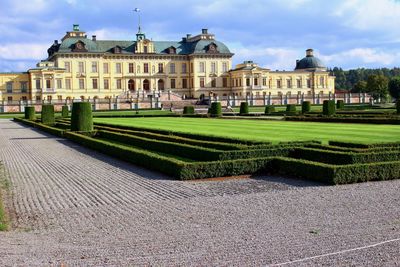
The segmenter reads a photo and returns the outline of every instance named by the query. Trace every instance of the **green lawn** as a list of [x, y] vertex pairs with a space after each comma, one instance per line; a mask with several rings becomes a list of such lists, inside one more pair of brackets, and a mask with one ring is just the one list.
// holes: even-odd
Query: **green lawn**
[[309, 140], [319, 140], [325, 142], [331, 140], [364, 143], [391, 142], [400, 142], [400, 126], [394, 125], [354, 124], [330, 123], [299, 122], [279, 121], [255, 120], [208, 119], [203, 118], [167, 118], [94, 118], [95, 122], [109, 123], [109, 124], [168, 130], [180, 132], [196, 133], [219, 136], [232, 137], [240, 139], [277, 142], [284, 141]]

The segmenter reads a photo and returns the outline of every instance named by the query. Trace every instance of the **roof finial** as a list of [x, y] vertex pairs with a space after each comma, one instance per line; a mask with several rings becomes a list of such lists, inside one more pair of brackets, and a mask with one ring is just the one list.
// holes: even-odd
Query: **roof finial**
[[138, 33], [141, 33], [141, 21], [140, 14], [140, 10], [139, 8], [135, 8], [134, 11], [135, 12], [139, 13], [138, 14]]

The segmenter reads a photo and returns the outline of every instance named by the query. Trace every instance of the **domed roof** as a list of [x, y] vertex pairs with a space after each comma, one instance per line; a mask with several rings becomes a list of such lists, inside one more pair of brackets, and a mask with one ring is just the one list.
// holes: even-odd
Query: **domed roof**
[[308, 49], [307, 51], [306, 49], [306, 57], [296, 62], [296, 66], [295, 70], [326, 70], [326, 67], [321, 60], [313, 55], [313, 51], [312, 49]]

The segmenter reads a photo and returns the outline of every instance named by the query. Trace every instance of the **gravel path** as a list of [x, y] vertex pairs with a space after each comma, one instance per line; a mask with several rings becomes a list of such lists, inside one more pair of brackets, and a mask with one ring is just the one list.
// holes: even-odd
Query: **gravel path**
[[174, 266], [178, 265], [213, 266], [312, 266], [400, 266], [400, 180], [340, 186], [325, 186], [313, 183], [275, 177], [261, 177], [223, 181], [187, 182], [169, 180], [166, 176], [137, 167], [78, 146], [68, 141], [38, 132], [7, 120], [0, 120], [0, 160], [5, 165], [11, 184], [11, 192], [7, 203], [12, 212], [13, 230], [0, 233], [0, 266]]

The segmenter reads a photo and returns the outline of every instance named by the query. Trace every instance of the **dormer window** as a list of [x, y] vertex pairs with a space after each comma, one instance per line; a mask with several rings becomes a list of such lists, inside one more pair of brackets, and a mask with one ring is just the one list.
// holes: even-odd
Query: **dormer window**
[[116, 46], [115, 48], [114, 46], [113, 52], [116, 54], [120, 54], [122, 52], [122, 48], [120, 46]]
[[212, 43], [208, 45], [207, 49], [207, 53], [217, 53], [219, 52], [217, 48], [217, 45], [214, 43]]
[[87, 49], [85, 47], [85, 43], [81, 42], [83, 41], [79, 41], [74, 44], [73, 52], [87, 52]]
[[168, 48], [167, 51], [168, 54], [176, 54], [176, 48], [173, 46], [172, 46]]

